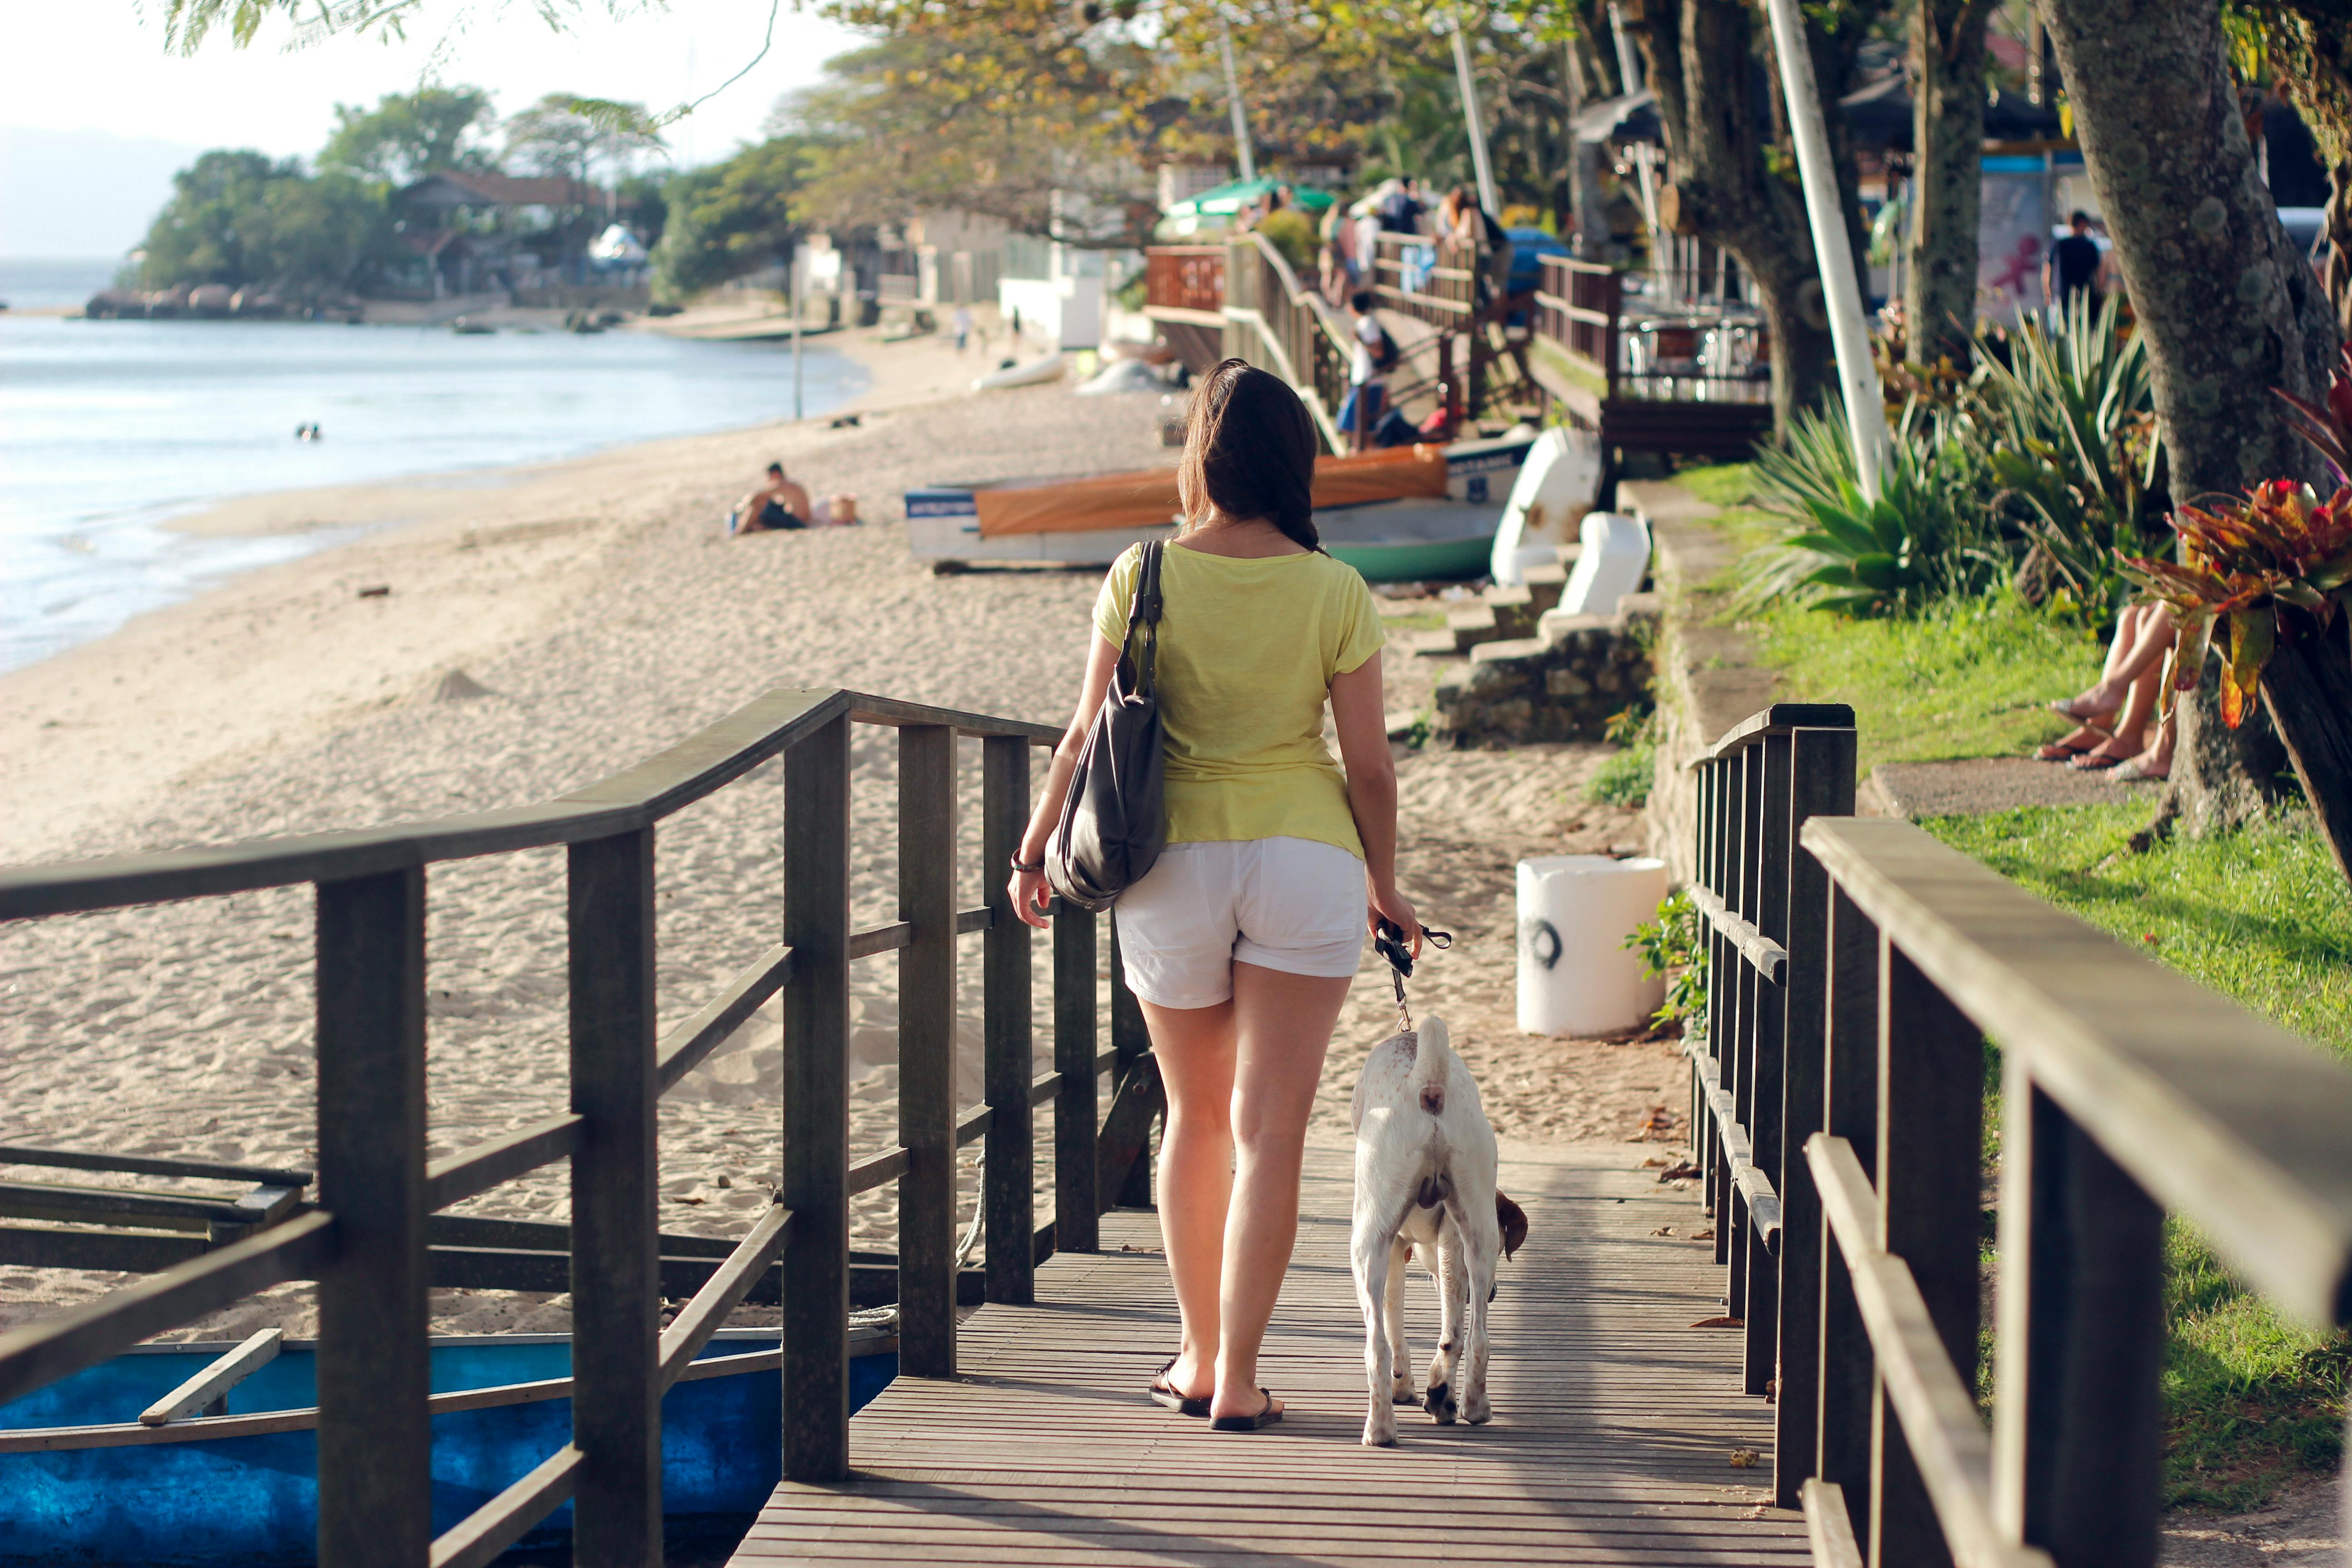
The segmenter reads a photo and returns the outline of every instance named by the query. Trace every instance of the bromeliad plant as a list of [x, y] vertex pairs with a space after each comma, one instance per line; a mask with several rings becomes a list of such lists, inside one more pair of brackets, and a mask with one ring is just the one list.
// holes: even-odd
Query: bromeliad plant
[[2326, 633], [2352, 577], [2352, 485], [2323, 502], [2309, 487], [2281, 479], [2261, 485], [2242, 499], [2177, 510], [2172, 522], [2179, 542], [2178, 560], [2125, 556], [2122, 568], [2172, 612], [2177, 638], [2168, 660], [2165, 699], [2198, 686], [2208, 649], [2219, 638], [2223, 646], [2220, 702], [2225, 723], [2237, 729], [2255, 698], [2260, 679], [2276, 651], [2285, 616], [2303, 611]]
[[2289, 421], [2327, 461], [2339, 486], [2326, 500], [2311, 487], [2288, 480], [2263, 482], [2242, 498], [2176, 510], [2177, 560], [2125, 556], [2119, 563], [2128, 575], [2170, 609], [2176, 635], [2164, 685], [2168, 710], [2174, 693], [2197, 688], [2210, 647], [2222, 649], [2220, 706], [2226, 725], [2239, 727], [2259, 690], [2340, 869], [2352, 879], [2352, 649], [2347, 649], [2346, 602], [2352, 599], [2352, 346], [2346, 347], [2324, 407], [2283, 393], [2294, 410]]

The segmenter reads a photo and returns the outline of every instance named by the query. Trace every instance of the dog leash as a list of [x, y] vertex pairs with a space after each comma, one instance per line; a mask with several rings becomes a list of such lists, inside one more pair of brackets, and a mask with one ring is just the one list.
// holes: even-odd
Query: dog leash
[[[1377, 924], [1374, 939], [1375, 948], [1388, 962], [1398, 1010], [1401, 1033], [1413, 1032], [1403, 981], [1412, 973], [1414, 960], [1404, 941], [1404, 934], [1401, 927], [1383, 918]], [[1423, 933], [1433, 948], [1443, 951], [1450, 949], [1454, 940], [1452, 933], [1423, 926]]]

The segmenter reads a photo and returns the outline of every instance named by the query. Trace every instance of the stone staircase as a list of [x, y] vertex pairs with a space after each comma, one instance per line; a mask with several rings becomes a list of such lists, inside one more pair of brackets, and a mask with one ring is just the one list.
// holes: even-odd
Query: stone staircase
[[1559, 604], [1569, 574], [1581, 551], [1580, 543], [1559, 547], [1558, 563], [1527, 568], [1521, 587], [1492, 586], [1484, 591], [1478, 603], [1448, 612], [1446, 628], [1412, 634], [1405, 640], [1412, 652], [1422, 657], [1446, 658], [1464, 658], [1482, 644], [1535, 637], [1541, 618]]

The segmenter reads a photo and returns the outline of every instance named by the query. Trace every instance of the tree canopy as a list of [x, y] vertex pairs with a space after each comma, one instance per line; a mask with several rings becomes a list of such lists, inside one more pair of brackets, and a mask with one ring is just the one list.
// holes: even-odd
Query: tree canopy
[[174, 176], [174, 195], [152, 223], [143, 247], [142, 273], [152, 287], [183, 282], [311, 291], [353, 287], [383, 244], [390, 227], [382, 200], [362, 181], [345, 172], [306, 177], [298, 160], [277, 162], [251, 150], [205, 153], [193, 166]]
[[788, 258], [796, 238], [794, 203], [808, 177], [814, 151], [804, 139], [781, 135], [742, 149], [724, 163], [672, 176], [663, 191], [668, 217], [662, 241], [655, 252], [655, 282], [665, 297], [681, 298]]
[[482, 132], [495, 119], [491, 95], [479, 88], [425, 86], [412, 93], [385, 93], [373, 109], [339, 104], [335, 109], [336, 126], [316, 161], [321, 170], [340, 170], [397, 185], [408, 184], [426, 174], [453, 170], [484, 170], [496, 166]]

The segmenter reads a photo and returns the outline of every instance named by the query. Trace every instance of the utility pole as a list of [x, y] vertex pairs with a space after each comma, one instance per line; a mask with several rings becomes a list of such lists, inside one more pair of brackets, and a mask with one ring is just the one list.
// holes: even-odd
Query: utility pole
[[1884, 396], [1873, 358], [1852, 251], [1810, 52], [1797, 0], [1768, 0], [1774, 46], [1790, 120], [1833, 343], [1861, 493], [1866, 500], [1877, 500], [1889, 460], [1891, 439], [1885, 415]]
[[1227, 90], [1233, 133], [1236, 148], [1241, 178], [1245, 183], [1256, 178], [1251, 139], [1239, 89], [1230, 26], [1224, 18], [1220, 16], [1222, 60]]
[[1500, 208], [1479, 113], [1467, 44], [1459, 10], [1455, 10], [1453, 35], [1453, 51], [1481, 205], [1486, 212], [1499, 218]]
[[803, 417], [803, 338], [804, 328], [803, 296], [802, 283], [803, 271], [799, 247], [795, 245], [789, 284], [789, 291], [793, 316], [793, 359], [794, 418], [796, 422]]

